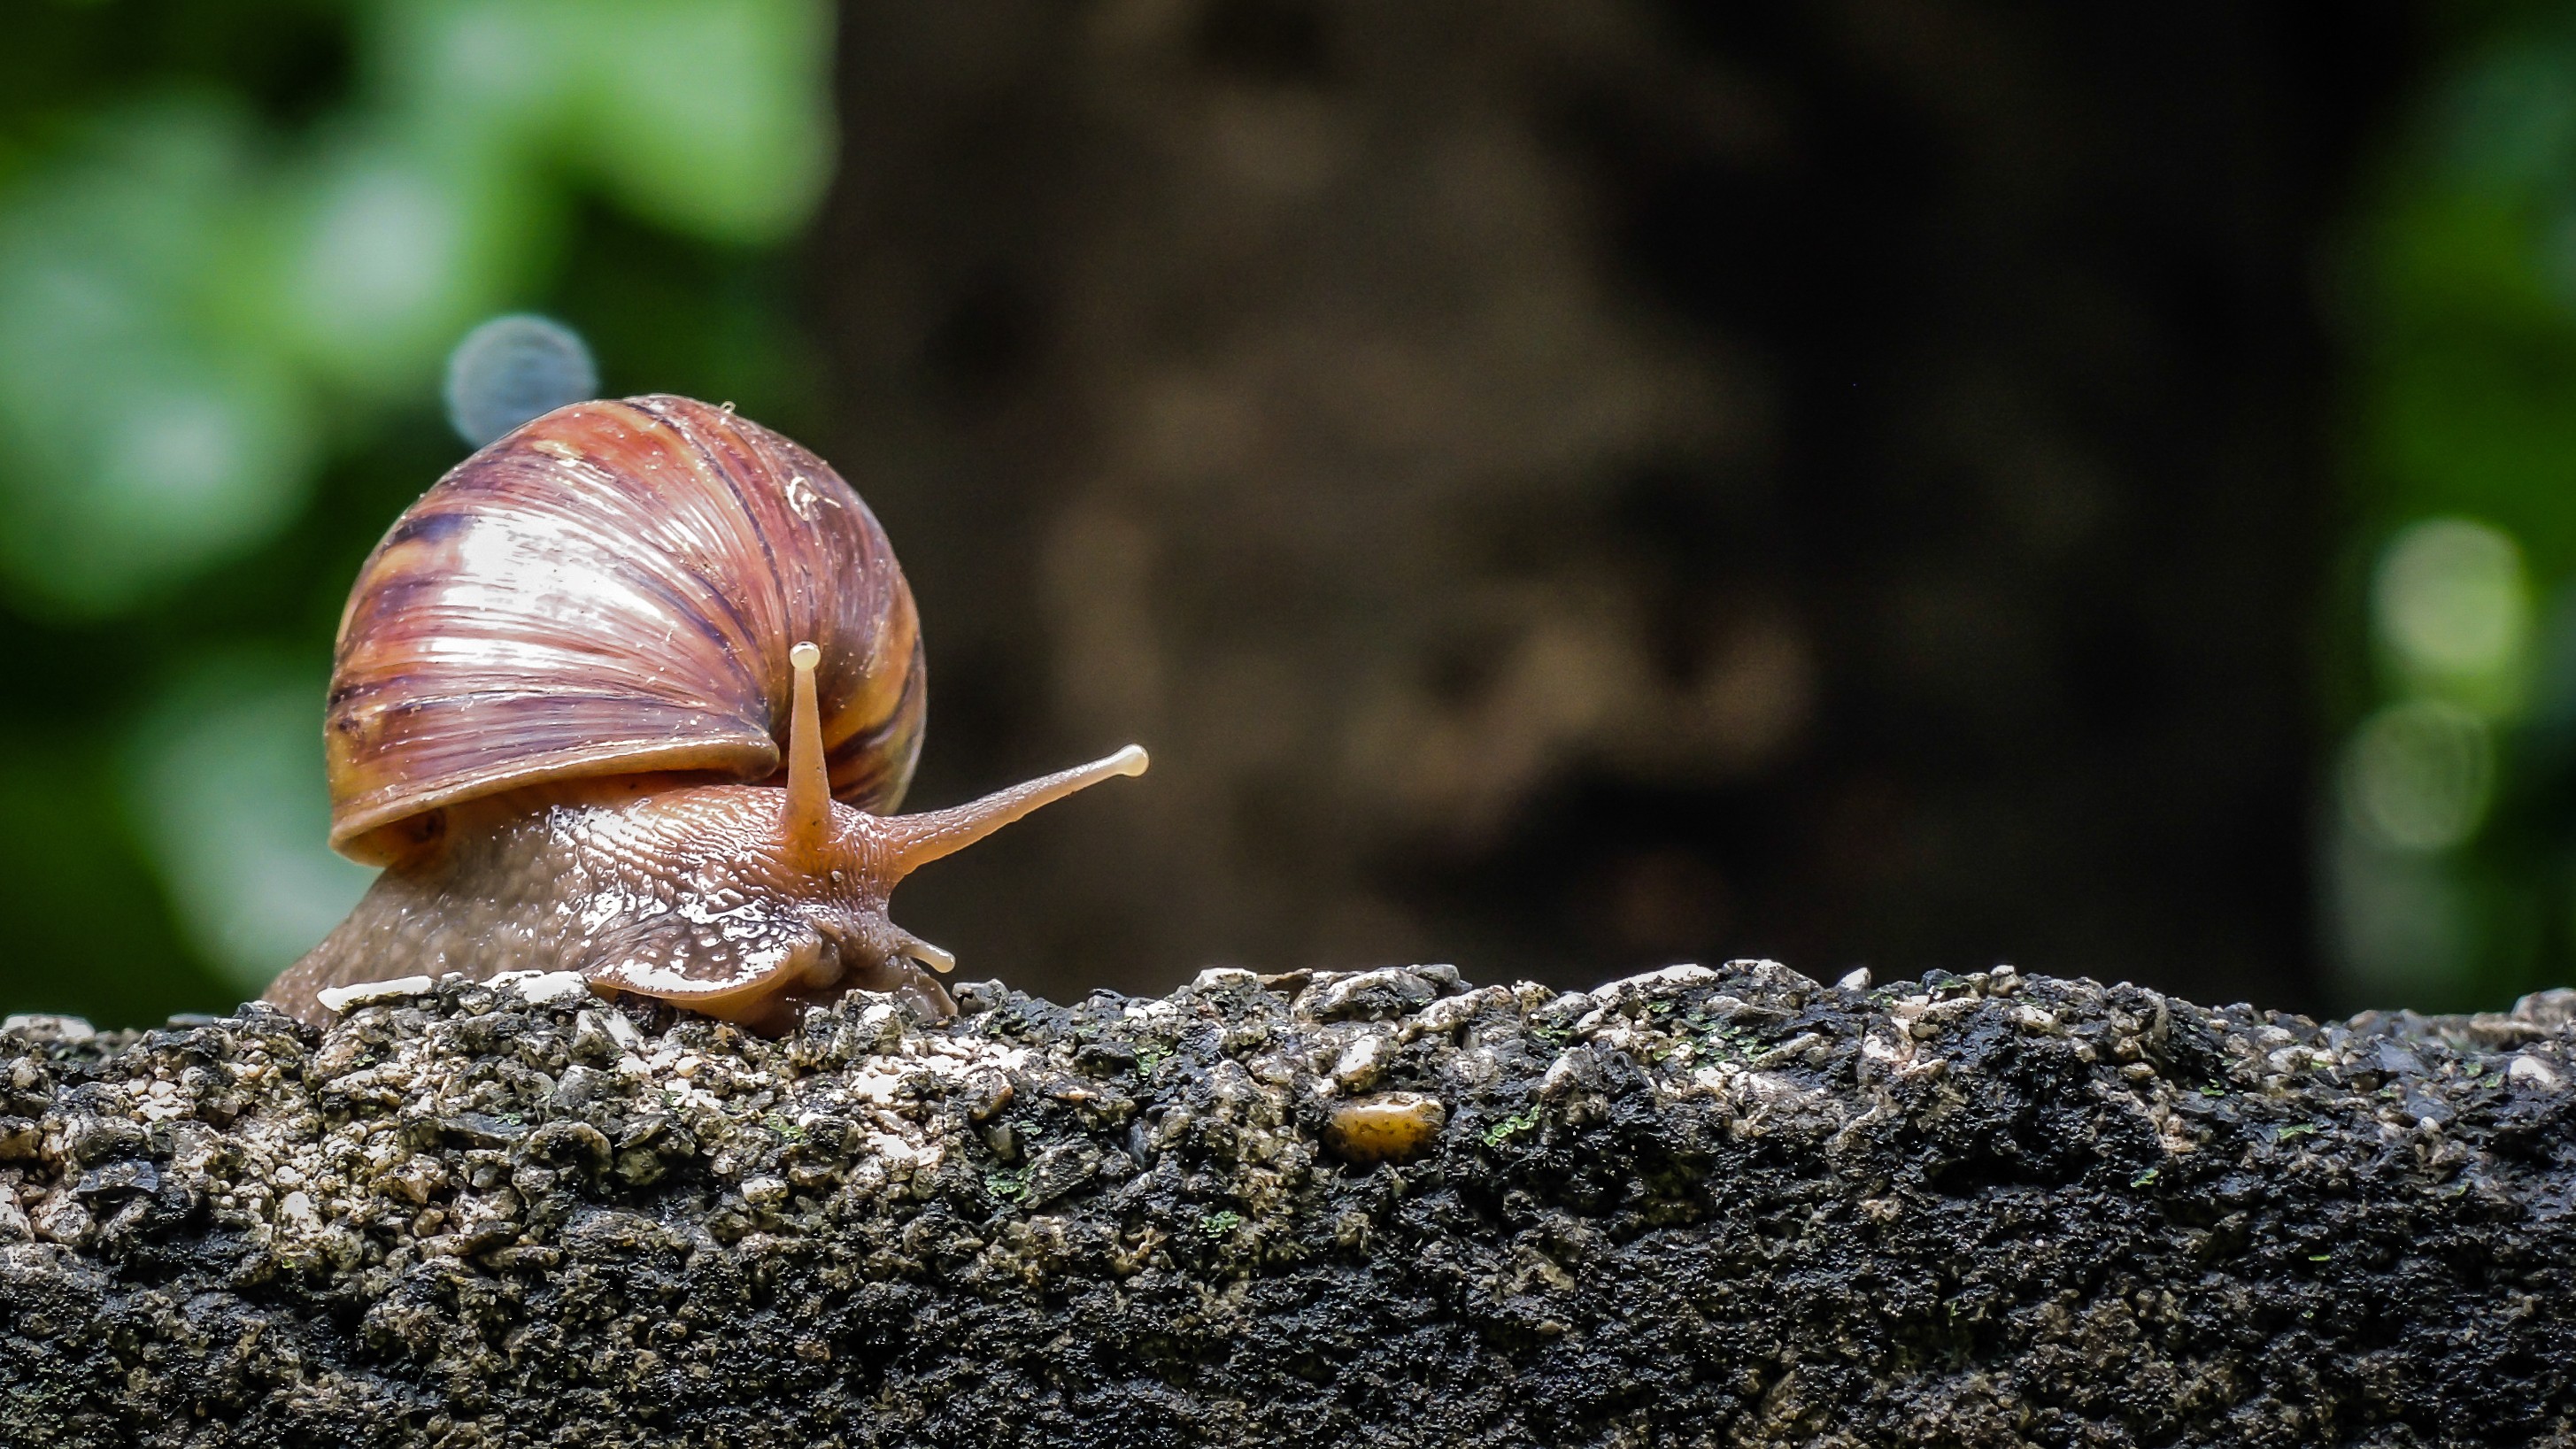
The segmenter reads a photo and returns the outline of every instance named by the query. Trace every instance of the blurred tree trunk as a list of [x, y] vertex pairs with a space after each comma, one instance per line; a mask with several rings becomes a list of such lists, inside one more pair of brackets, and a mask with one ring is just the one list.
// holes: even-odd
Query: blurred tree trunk
[[906, 889], [905, 920], [986, 968], [1048, 990], [1167, 981], [1210, 960], [1280, 968], [1424, 959], [1572, 980], [1672, 959], [1766, 953], [1818, 972], [2024, 965], [2295, 1004], [2309, 1000], [2310, 616], [2323, 558], [2326, 364], [2312, 279], [2365, 123], [2390, 89], [2391, 16], [2197, 3], [2088, 9], [1967, 3], [1367, 5], [1356, 0], [967, 0], [932, 6], [857, 0], [844, 8], [842, 185], [820, 249], [839, 433], [820, 440], [886, 518], [926, 614], [935, 704], [918, 802], [938, 803], [1135, 737], [1155, 749], [1155, 775], [1036, 820]]

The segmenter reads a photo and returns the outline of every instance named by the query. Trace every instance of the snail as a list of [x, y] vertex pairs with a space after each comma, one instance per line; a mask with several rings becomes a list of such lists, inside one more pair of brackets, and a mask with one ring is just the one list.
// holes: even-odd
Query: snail
[[631, 992], [774, 1033], [798, 1010], [858, 988], [894, 993], [943, 1018], [956, 1010], [933, 976], [954, 958], [890, 922], [886, 900], [904, 875], [1051, 801], [1147, 764], [1137, 747], [946, 810], [895, 816], [920, 750], [926, 674], [914, 603], [882, 529], [851, 487], [812, 453], [722, 407], [660, 394], [559, 407], [499, 437], [455, 467], [399, 518], [362, 567], [341, 620], [324, 723], [335, 850], [384, 870], [347, 919], [267, 987], [263, 999], [318, 1026], [327, 989], [417, 974], [572, 971], [605, 996]]

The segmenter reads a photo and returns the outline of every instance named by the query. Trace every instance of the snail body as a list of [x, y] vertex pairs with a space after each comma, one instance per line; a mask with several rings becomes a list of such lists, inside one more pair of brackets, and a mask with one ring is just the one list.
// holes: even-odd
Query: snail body
[[930, 973], [954, 962], [887, 919], [887, 898], [905, 874], [1056, 798], [1145, 765], [1136, 748], [948, 810], [893, 816], [919, 752], [926, 674], [913, 601], [880, 526], [848, 485], [810, 452], [725, 410], [679, 397], [655, 396], [562, 407], [503, 436], [456, 467], [400, 518], [361, 570], [341, 626], [325, 723], [335, 849], [386, 869], [345, 921], [269, 986], [264, 999], [318, 1024], [325, 989], [417, 974], [578, 971], [600, 992], [649, 995], [765, 1030], [782, 1029], [798, 1006], [860, 988], [902, 994], [937, 1015], [954, 1009]]

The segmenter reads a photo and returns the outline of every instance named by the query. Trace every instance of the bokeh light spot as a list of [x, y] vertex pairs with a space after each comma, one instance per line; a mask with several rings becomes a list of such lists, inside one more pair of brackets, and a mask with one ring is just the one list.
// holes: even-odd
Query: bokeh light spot
[[400, 357], [414, 340], [449, 327], [454, 298], [470, 286], [466, 276], [467, 199], [420, 167], [398, 158], [356, 155], [317, 178], [303, 242], [296, 252], [292, 284], [306, 333], [349, 363], [388, 354]]
[[2483, 822], [2493, 789], [2495, 764], [2492, 734], [2479, 714], [2439, 700], [2413, 700], [2389, 706], [2370, 717], [2357, 731], [2347, 751], [2341, 782], [2344, 809], [2351, 824], [2375, 843], [2400, 850], [2426, 852], [2448, 849], [2466, 842]]
[[2519, 661], [2530, 627], [2531, 604], [2519, 548], [2511, 537], [2486, 524], [2461, 518], [2436, 518], [2415, 523], [2400, 531], [2385, 549], [2375, 573], [2372, 600], [2378, 634], [2406, 670], [2434, 682], [2492, 680], [2509, 673]]
[[575, 331], [548, 318], [514, 313], [487, 321], [466, 335], [449, 357], [443, 395], [450, 423], [468, 443], [478, 448], [555, 408], [598, 396], [599, 378], [589, 349]]

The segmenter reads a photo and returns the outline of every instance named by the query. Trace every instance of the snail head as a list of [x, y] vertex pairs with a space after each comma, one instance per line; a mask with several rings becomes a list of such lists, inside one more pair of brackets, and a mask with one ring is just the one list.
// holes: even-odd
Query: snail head
[[[951, 808], [883, 817], [834, 801], [825, 765], [815, 674], [821, 651], [806, 641], [790, 650], [794, 679], [784, 786], [716, 786], [655, 796], [639, 805], [671, 823], [668, 839], [723, 843], [723, 858], [698, 863], [714, 890], [683, 891], [679, 909], [637, 924], [635, 939], [591, 974], [595, 986], [653, 996], [763, 1030], [781, 1029], [799, 1004], [828, 1000], [855, 986], [910, 996], [938, 1016], [955, 1010], [928, 972], [947, 974], [956, 957], [893, 924], [885, 910], [894, 887], [920, 866], [957, 852], [1040, 807], [1107, 779], [1144, 774], [1149, 757], [1134, 744], [1094, 762], [1029, 781]], [[727, 816], [723, 828], [711, 828], [701, 811]]]

